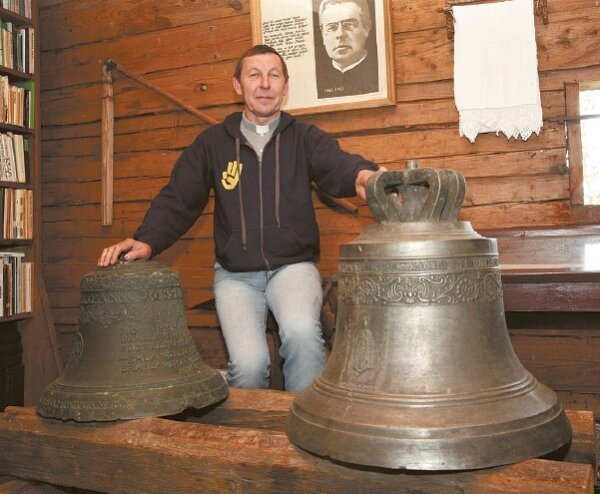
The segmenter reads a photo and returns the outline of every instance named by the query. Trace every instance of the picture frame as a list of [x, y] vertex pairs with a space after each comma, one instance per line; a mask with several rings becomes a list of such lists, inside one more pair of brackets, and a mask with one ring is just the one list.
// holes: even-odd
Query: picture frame
[[253, 44], [266, 44], [277, 50], [285, 61], [289, 72], [289, 91], [281, 109], [296, 115], [395, 105], [395, 82], [393, 60], [393, 35], [391, 27], [390, 0], [250, 0]]

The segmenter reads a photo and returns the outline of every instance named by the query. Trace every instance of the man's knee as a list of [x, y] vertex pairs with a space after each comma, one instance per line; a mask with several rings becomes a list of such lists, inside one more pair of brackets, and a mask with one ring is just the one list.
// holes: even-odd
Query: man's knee
[[296, 352], [301, 352], [306, 351], [311, 353], [320, 349], [324, 343], [320, 321], [310, 318], [300, 318], [297, 320], [283, 321], [279, 323], [279, 334], [282, 345], [287, 350], [283, 353]]
[[227, 377], [229, 383], [232, 387], [251, 388], [264, 388], [268, 387], [269, 380], [270, 362], [269, 356], [258, 358], [248, 355], [247, 357], [234, 360], [229, 363], [229, 367]]

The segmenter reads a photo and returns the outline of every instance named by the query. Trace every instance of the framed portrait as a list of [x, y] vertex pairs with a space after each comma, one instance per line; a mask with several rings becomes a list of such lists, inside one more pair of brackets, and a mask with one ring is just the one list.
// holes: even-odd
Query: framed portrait
[[392, 48], [393, 44], [390, 15], [390, 0], [251, 0], [252, 35], [254, 44], [266, 44], [277, 50], [286, 62], [290, 78], [289, 90], [282, 109], [294, 114], [305, 114], [382, 106], [395, 104], [395, 87]]

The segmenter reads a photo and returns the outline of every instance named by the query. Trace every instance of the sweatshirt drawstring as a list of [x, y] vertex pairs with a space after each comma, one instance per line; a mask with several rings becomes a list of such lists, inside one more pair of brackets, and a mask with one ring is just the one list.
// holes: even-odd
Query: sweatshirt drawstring
[[[242, 243], [243, 249], [246, 250], [247, 240], [246, 223], [244, 209], [242, 189], [242, 175], [240, 171], [239, 178], [238, 189], [240, 208], [240, 220]], [[240, 147], [240, 140], [237, 136], [235, 141], [236, 151], [236, 158], [238, 165], [241, 164]]]
[[275, 176], [276, 180], [275, 199], [275, 213], [276, 217], [277, 227], [280, 228], [280, 138], [281, 134], [279, 132], [276, 137], [275, 160]]

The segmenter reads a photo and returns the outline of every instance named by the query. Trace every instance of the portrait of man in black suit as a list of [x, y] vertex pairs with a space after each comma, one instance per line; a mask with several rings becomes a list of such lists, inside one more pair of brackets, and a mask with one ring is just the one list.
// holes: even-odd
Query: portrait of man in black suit
[[379, 84], [377, 51], [372, 20], [373, 0], [319, 0], [315, 15], [316, 22], [315, 31], [315, 52], [318, 99], [373, 93], [379, 91]]

